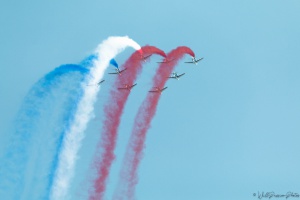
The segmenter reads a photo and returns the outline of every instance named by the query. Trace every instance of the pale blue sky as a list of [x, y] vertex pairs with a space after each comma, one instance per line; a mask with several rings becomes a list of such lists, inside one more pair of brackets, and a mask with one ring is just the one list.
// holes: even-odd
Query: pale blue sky
[[[10, 132], [11, 122], [30, 87], [42, 76], [61, 64], [70, 63], [77, 63], [90, 54], [101, 41], [112, 35], [128, 35], [141, 45], [150, 44], [167, 51], [183, 44], [193, 49], [196, 55], [205, 59], [197, 66], [184, 64], [178, 65], [176, 71], [187, 73], [180, 81], [171, 81], [167, 83], [168, 88], [159, 102], [158, 110], [148, 134], [144, 158], [140, 166], [139, 175], [140, 182], [137, 187], [137, 199], [143, 200], [222, 199], [255, 199], [251, 193], [259, 191], [283, 193], [290, 191], [300, 193], [299, 173], [300, 163], [298, 158], [300, 133], [300, 67], [299, 53], [300, 49], [300, 0], [202, 1], [191, 0], [181, 1], [138, 1], [134, 0], [122, 1], [55, 1], [48, 2], [34, 1], [19, 2], [13, 1], [0, 3], [0, 65], [2, 70], [0, 82], [0, 137], [0, 156], [3, 152], [7, 136]], [[120, 127], [117, 153], [117, 159], [113, 165], [108, 186], [107, 199], [110, 199], [117, 183], [121, 163], [138, 105], [144, 98], [156, 66], [155, 62], [160, 57], [153, 57], [145, 69], [130, 97]], [[107, 76], [107, 88], [103, 87], [96, 106], [96, 117], [89, 125], [80, 155], [76, 178], [72, 187], [72, 193], [77, 194], [86, 173], [101, 126], [101, 109], [106, 100], [109, 83], [113, 83], [113, 77]], [[133, 51], [128, 49], [116, 58], [120, 66]]]

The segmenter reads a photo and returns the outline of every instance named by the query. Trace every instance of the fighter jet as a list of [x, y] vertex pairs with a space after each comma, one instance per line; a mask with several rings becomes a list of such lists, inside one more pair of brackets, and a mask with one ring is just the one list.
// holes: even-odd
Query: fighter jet
[[186, 73], [183, 73], [179, 75], [175, 72], [174, 72], [171, 74], [173, 75], [167, 78], [171, 78], [179, 80], [179, 78], [185, 74]]
[[196, 64], [197, 65], [199, 61], [200, 61], [204, 58], [197, 59], [194, 57], [192, 57], [192, 61], [185, 62], [185, 63]]
[[154, 87], [153, 90], [151, 90], [148, 92], [161, 93], [166, 89], [168, 88], [166, 87], [165, 87], [161, 89], [158, 87]]
[[133, 87], [137, 85], [138, 84], [134, 84], [130, 86], [131, 85], [125, 84], [123, 85], [125, 86], [117, 89], [122, 90], [126, 90], [130, 91]]
[[122, 75], [120, 74], [126, 70], [128, 69], [126, 68], [125, 68], [122, 70], [121, 71], [117, 68], [116, 69], [115, 68], [116, 72], [112, 72], [107, 74], [115, 74]]

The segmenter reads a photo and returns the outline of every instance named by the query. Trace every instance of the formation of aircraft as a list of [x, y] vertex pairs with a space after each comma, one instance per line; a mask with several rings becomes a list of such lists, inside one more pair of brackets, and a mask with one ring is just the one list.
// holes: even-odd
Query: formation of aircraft
[[184, 62], [187, 63], [196, 64], [197, 65], [199, 61], [200, 61], [204, 58], [197, 59], [194, 57], [192, 57], [192, 61]]
[[166, 87], [162, 88], [162, 89], [158, 87], [154, 87], [153, 90], [151, 90], [148, 92], [161, 93], [166, 89], [168, 88]]
[[125, 86], [117, 89], [121, 90], [126, 90], [130, 91], [133, 87], [137, 85], [136, 83], [132, 85], [126, 84], [123, 85]]
[[180, 77], [186, 74], [184, 73], [183, 73], [179, 75], [175, 72], [172, 73], [172, 76], [168, 77], [169, 78], [180, 80], [179, 79]]
[[[120, 90], [126, 90], [130, 91], [131, 89], [137, 85], [136, 83], [132, 85], [126, 84], [124, 84], [124, 87], [120, 87], [116, 89]], [[167, 87], [162, 88], [156, 87], [155, 87], [151, 90], [147, 92], [157, 93], [161, 94], [163, 91], [167, 89]], [[179, 80], [179, 78], [186, 74], [185, 73], [179, 74], [175, 72], [173, 72], [171, 76], [167, 77], [167, 78]], [[193, 56], [191, 61], [184, 62], [187, 63], [198, 65], [197, 64], [204, 58], [197, 59], [194, 57]], [[122, 69], [124, 70], [118, 70], [120, 69], [116, 68], [116, 72], [112, 72], [108, 74], [116, 74], [121, 75], [127, 68]], [[158, 63], [168, 63], [174, 60], [174, 58], [171, 59], [165, 58], [161, 61], [157, 62]], [[141, 55], [140, 60], [146, 62], [147, 60], [152, 54], [145, 56]], [[102, 80], [96, 84], [98, 85], [98, 86], [104, 82], [106, 80]]]
[[115, 72], [107, 73], [110, 74], [115, 74], [122, 75], [120, 74], [126, 70], [128, 69], [126, 68], [122, 69], [124, 70], [119, 70], [118, 68], [114, 69], [117, 71]]

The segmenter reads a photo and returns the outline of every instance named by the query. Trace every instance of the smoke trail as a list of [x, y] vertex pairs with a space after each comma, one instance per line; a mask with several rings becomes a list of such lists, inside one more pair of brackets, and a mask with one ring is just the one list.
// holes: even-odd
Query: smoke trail
[[81, 144], [87, 124], [91, 117], [93, 113], [93, 106], [96, 100], [96, 95], [100, 89], [100, 87], [89, 87], [89, 85], [96, 83], [103, 77], [104, 72], [108, 66], [111, 59], [113, 58], [127, 47], [131, 47], [139, 51], [141, 48], [136, 42], [126, 36], [127, 37], [110, 37], [106, 40], [101, 43], [96, 50], [96, 54], [98, 59], [94, 60], [93, 65], [90, 70], [90, 76], [87, 76], [85, 80], [81, 85], [83, 93], [82, 97], [80, 100], [72, 122], [70, 126], [65, 133], [65, 137], [63, 141], [62, 149], [59, 156], [59, 160], [57, 169], [55, 173], [55, 177], [53, 183], [50, 194], [50, 199], [68, 199], [67, 193], [69, 188], [70, 181], [73, 176], [75, 164], [77, 158], [77, 154]]
[[14, 125], [15, 129], [11, 135], [7, 149], [4, 155], [0, 160], [0, 196], [4, 199], [20, 199], [21, 196], [26, 188], [27, 182], [25, 185], [25, 175], [29, 168], [28, 164], [30, 159], [33, 160], [31, 152], [34, 144], [38, 138], [44, 137], [38, 133], [40, 125], [46, 120], [41, 119], [41, 116], [45, 115], [45, 113], [53, 104], [53, 95], [63, 81], [71, 74], [85, 74], [88, 70], [76, 65], [64, 65], [57, 68], [40, 79], [31, 89], [26, 96], [17, 114]]
[[[129, 142], [127, 148], [120, 175], [119, 183], [116, 191], [114, 195], [114, 199], [134, 199], [135, 187], [138, 182], [137, 176], [137, 172], [139, 164], [143, 156], [142, 153], [144, 146], [146, 134], [150, 126], [151, 121], [155, 114], [160, 95], [159, 93], [148, 93], [147, 97], [144, 100], [140, 107], [136, 116]], [[174, 59], [173, 61], [166, 63], [162, 63], [157, 70], [153, 79], [153, 87], [163, 88], [167, 80], [167, 78], [171, 73], [177, 64], [180, 59], [186, 54], [188, 54], [194, 57], [194, 53], [191, 49], [187, 47], [182, 46], [173, 50], [167, 54], [167, 59]]]
[[116, 67], [117, 68], [118, 68], [118, 64], [117, 63], [115, 60], [116, 59], [111, 59], [110, 62], [110, 64]]
[[[50, 162], [50, 169], [46, 168], [48, 169], [47, 174], [46, 182], [47, 182], [46, 190], [42, 193], [44, 193], [40, 199], [44, 199], [49, 198], [50, 193], [50, 189], [53, 183], [54, 179], [55, 171], [58, 165], [59, 159], [59, 153], [62, 147], [63, 142], [64, 138], [64, 134], [70, 126], [73, 120], [74, 120], [74, 116], [78, 106], [79, 101], [82, 97], [83, 93], [82, 88], [80, 84], [85, 78], [84, 76], [81, 80], [77, 80], [77, 82], [73, 83], [71, 83], [73, 87], [67, 90], [68, 94], [66, 100], [63, 100], [66, 102], [63, 107], [65, 112], [61, 114], [62, 118], [61, 118], [59, 123], [63, 123], [63, 128], [56, 131], [56, 132], [59, 131], [59, 135], [54, 139], [54, 144], [55, 148], [52, 149], [53, 153], [52, 159]], [[80, 64], [84, 69], [88, 69], [92, 66], [93, 62], [98, 57], [95, 55], [91, 55], [82, 61]], [[66, 82], [65, 85], [67, 84]]]
[[[129, 95], [129, 91], [120, 91], [116, 89], [124, 84], [132, 85], [141, 71], [142, 67], [143, 60], [138, 52], [134, 52], [131, 56], [126, 62], [123, 67], [128, 70], [115, 80], [114, 86], [110, 92], [109, 103], [104, 107], [105, 117], [103, 131], [101, 135], [101, 140], [97, 147], [97, 151], [95, 155], [93, 166], [96, 170], [96, 176], [93, 182], [93, 190], [90, 195], [90, 199], [102, 199], [104, 194], [106, 179], [107, 179], [112, 162], [114, 159], [114, 150], [116, 142], [118, 128], [120, 123], [120, 119], [123, 112], [124, 106], [127, 100]], [[153, 46], [143, 46], [142, 49], [144, 55], [157, 54], [166, 57], [165, 53], [161, 50]]]

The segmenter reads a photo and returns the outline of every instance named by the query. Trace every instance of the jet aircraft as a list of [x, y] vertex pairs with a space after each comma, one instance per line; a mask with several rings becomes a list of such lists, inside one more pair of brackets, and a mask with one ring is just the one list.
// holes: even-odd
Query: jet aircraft
[[161, 93], [166, 89], [168, 88], [166, 87], [165, 87], [161, 89], [158, 87], [154, 87], [153, 90], [151, 90], [148, 92]]
[[138, 84], [134, 84], [130, 86], [131, 85], [125, 84], [123, 85], [125, 86], [117, 89], [122, 90], [126, 90], [130, 91], [133, 87], [137, 85]]
[[171, 78], [179, 80], [180, 77], [186, 74], [184, 73], [183, 73], [179, 75], [175, 72], [174, 72], [171, 74], [173, 75], [167, 78]]
[[197, 65], [199, 61], [200, 61], [204, 58], [197, 59], [194, 57], [192, 57], [192, 61], [185, 62], [185, 63], [196, 64]]
[[124, 70], [119, 70], [118, 68], [114, 69], [117, 71], [115, 72], [107, 73], [110, 74], [115, 74], [122, 75], [120, 74], [126, 70], [128, 69], [126, 68], [122, 69]]

